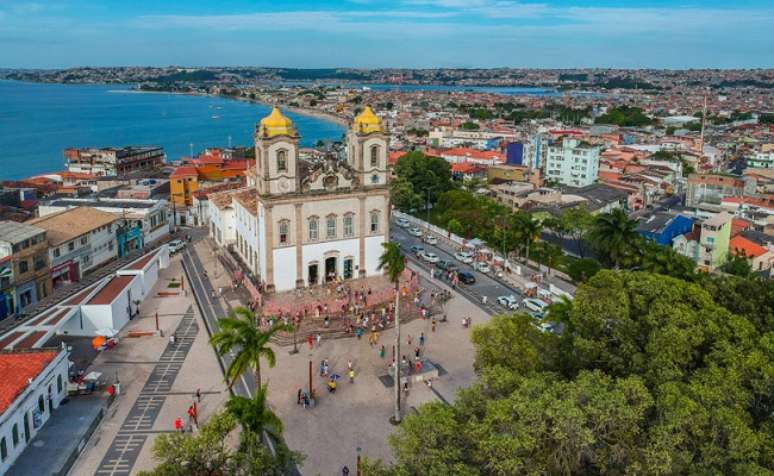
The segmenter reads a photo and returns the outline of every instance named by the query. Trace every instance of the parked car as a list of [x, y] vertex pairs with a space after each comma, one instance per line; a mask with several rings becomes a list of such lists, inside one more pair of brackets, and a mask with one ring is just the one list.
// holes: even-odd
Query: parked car
[[534, 322], [533, 324], [539, 328], [542, 332], [547, 333], [555, 333], [556, 331], [555, 325], [550, 323], [544, 322]]
[[396, 219], [396, 223], [399, 227], [404, 228], [406, 228], [410, 226], [410, 222], [407, 219], [403, 218], [398, 218]]
[[418, 237], [422, 237], [422, 232], [419, 228], [415, 227], [412, 227], [408, 229], [408, 233], [413, 236]]
[[482, 273], [488, 273], [492, 270], [491, 269], [488, 263], [482, 261], [478, 261], [480, 262], [477, 262], [473, 265], [474, 269]]
[[187, 243], [185, 241], [178, 239], [174, 239], [176, 240], [171, 240], [168, 244], [168, 246], [170, 254], [174, 254], [184, 249]]
[[453, 262], [449, 260], [439, 260], [436, 264], [437, 267], [442, 270], [447, 271], [455, 271], [458, 269], [457, 265]]
[[434, 253], [426, 251], [424, 251], [419, 255], [421, 259], [429, 263], [436, 263], [439, 261], [439, 257]]
[[475, 277], [472, 273], [468, 272], [461, 272], [457, 274], [460, 282], [467, 285], [474, 284], [476, 281]]
[[531, 317], [539, 321], [545, 318], [545, 313], [538, 311], [529, 311], [528, 314]]
[[411, 252], [418, 256], [422, 254], [424, 252], [424, 248], [422, 246], [418, 245], [412, 245], [410, 249]]
[[424, 237], [424, 241], [428, 244], [432, 245], [436, 245], [438, 242], [438, 240], [435, 236], [427, 234]]
[[527, 309], [544, 314], [548, 308], [548, 304], [541, 300], [532, 298], [527, 298], [522, 301], [522, 303]]
[[469, 264], [473, 262], [473, 256], [472, 254], [468, 252], [461, 251], [455, 253], [454, 257], [458, 260], [463, 263]]
[[519, 303], [515, 296], [511, 294], [512, 295], [505, 295], [497, 297], [497, 302], [504, 307], [510, 310], [513, 310], [518, 308]]

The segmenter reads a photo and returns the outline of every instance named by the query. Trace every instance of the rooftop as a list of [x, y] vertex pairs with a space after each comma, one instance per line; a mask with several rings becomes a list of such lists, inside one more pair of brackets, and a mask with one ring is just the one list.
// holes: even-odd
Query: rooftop
[[154, 207], [157, 202], [152, 200], [112, 200], [90, 199], [57, 199], [48, 203], [47, 205], [57, 207], [81, 207], [85, 206], [90, 207], [125, 209], [137, 208], [138, 209], [145, 209]]
[[20, 243], [26, 240], [45, 232], [44, 229], [26, 223], [22, 223], [11, 221], [0, 221], [0, 241], [5, 241], [14, 244]]
[[8, 352], [0, 350], [0, 373], [3, 377], [0, 381], [0, 416], [13, 404], [16, 398], [28, 387], [29, 381], [36, 378], [58, 355], [59, 351], [50, 349], [42, 349], [40, 350], [14, 351]]
[[28, 221], [31, 224], [47, 230], [50, 245], [57, 246], [101, 227], [115, 222], [118, 218], [113, 214], [89, 207], [77, 207], [41, 217]]
[[112, 278], [96, 295], [92, 297], [86, 305], [104, 305], [111, 304], [115, 299], [137, 276], [131, 275], [119, 275]]

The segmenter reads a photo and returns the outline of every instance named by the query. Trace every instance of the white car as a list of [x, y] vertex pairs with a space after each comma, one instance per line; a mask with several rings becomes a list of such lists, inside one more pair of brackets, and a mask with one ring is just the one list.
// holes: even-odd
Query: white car
[[407, 219], [403, 218], [398, 218], [396, 219], [396, 223], [399, 227], [404, 228], [406, 228], [410, 226], [410, 222]]
[[555, 331], [555, 325], [550, 323], [544, 322], [533, 322], [534, 325], [539, 328], [542, 332], [547, 333], [554, 333]]
[[522, 301], [523, 305], [528, 309], [536, 312], [545, 314], [548, 307], [548, 304], [541, 300], [532, 298], [527, 298]]
[[482, 273], [489, 273], [491, 270], [489, 265], [485, 262], [476, 262], [473, 266], [475, 270], [476, 270]]
[[504, 307], [510, 310], [513, 310], [518, 308], [519, 303], [515, 296], [511, 294], [512, 295], [505, 295], [497, 297], [497, 302]]
[[439, 257], [434, 253], [426, 251], [425, 251], [420, 254], [420, 258], [429, 263], [438, 263], [439, 261]]
[[418, 237], [422, 237], [422, 232], [419, 228], [415, 227], [412, 227], [408, 229], [408, 233], [413, 236]]
[[437, 245], [438, 241], [438, 240], [435, 236], [429, 235], [425, 235], [424, 237], [424, 241], [428, 244], [433, 245]]
[[470, 253], [460, 251], [462, 252], [459, 252], [455, 253], [454, 257], [459, 261], [463, 263], [469, 264], [473, 262], [473, 255]]
[[170, 254], [174, 254], [180, 251], [185, 248], [186, 244], [187, 243], [180, 239], [176, 239], [169, 242], [168, 245], [169, 250]]

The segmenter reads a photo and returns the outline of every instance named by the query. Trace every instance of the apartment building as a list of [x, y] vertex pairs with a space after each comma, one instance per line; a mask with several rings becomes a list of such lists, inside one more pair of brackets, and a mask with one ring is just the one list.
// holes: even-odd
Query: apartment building
[[3, 220], [0, 224], [0, 269], [2, 273], [0, 280], [3, 289], [0, 295], [0, 319], [18, 312], [25, 307], [36, 302], [50, 294], [51, 286], [49, 271], [48, 246], [46, 230], [29, 224]]
[[53, 287], [57, 288], [70, 283], [79, 281], [85, 273], [104, 264], [118, 256], [118, 247], [116, 241], [116, 233], [119, 219], [116, 215], [90, 207], [77, 207], [37, 218], [27, 222], [46, 231], [49, 244], [49, 257], [51, 278]]
[[729, 175], [711, 174], [691, 174], [688, 178], [686, 194], [686, 206], [693, 207], [697, 206], [702, 203], [714, 204], [719, 205], [724, 197], [740, 197], [744, 195], [745, 183], [741, 178]]
[[598, 178], [600, 148], [576, 139], [564, 138], [564, 139], [548, 146], [545, 167], [545, 180], [573, 187], [583, 187], [593, 184]]
[[127, 174], [139, 170], [146, 170], [160, 167], [165, 162], [165, 154], [162, 147], [148, 147], [128, 146], [120, 148], [111, 147], [105, 148], [69, 148], [64, 151], [67, 167], [70, 172], [88, 173], [97, 176], [113, 176]]
[[748, 158], [746, 162], [748, 168], [762, 168], [769, 169], [774, 168], [774, 150], [769, 150], [765, 152], [758, 152], [754, 154], [754, 156]]

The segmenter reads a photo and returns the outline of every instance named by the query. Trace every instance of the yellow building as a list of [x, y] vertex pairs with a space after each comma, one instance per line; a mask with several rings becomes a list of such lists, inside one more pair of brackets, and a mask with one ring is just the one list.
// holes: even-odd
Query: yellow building
[[198, 188], [198, 172], [196, 167], [192, 165], [184, 165], [177, 168], [170, 176], [170, 200], [173, 205], [179, 207], [185, 207], [192, 205], [193, 194]]
[[491, 183], [494, 181], [514, 181], [521, 182], [526, 181], [525, 174], [528, 168], [521, 166], [497, 165], [487, 167], [487, 180]]

